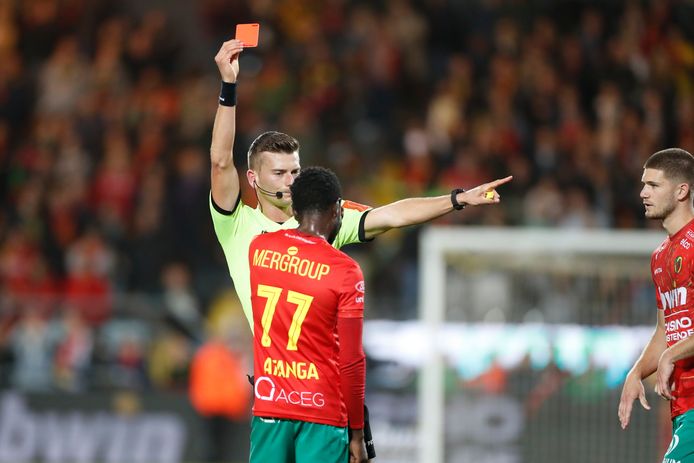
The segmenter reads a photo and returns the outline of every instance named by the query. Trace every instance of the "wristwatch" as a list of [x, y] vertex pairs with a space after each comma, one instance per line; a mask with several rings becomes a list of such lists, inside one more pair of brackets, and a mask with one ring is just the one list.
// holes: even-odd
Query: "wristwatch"
[[467, 204], [465, 203], [459, 203], [457, 199], [457, 195], [460, 193], [464, 193], [466, 190], [462, 188], [456, 188], [451, 191], [451, 201], [452, 205], [455, 210], [461, 210], [465, 208]]

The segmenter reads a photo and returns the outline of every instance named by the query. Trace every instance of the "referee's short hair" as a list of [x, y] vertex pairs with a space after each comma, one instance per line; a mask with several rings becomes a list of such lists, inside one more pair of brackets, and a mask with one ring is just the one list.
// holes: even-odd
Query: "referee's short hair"
[[266, 152], [292, 154], [299, 151], [300, 146], [298, 140], [287, 134], [275, 131], [269, 131], [261, 134], [252, 142], [248, 150], [247, 159], [249, 168], [255, 170], [260, 167], [260, 153]]
[[321, 167], [309, 167], [302, 170], [290, 187], [290, 191], [292, 196], [292, 204], [294, 211], [297, 215], [301, 215], [307, 212], [326, 212], [340, 199], [342, 195], [340, 183], [335, 173], [328, 169]]

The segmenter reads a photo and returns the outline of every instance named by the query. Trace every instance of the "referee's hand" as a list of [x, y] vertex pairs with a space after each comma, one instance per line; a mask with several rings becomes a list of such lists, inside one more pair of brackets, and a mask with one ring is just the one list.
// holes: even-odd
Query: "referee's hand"
[[223, 43], [215, 58], [216, 63], [223, 81], [229, 83], [235, 83], [239, 72], [239, 63], [238, 61], [239, 55], [244, 49], [242, 41], [233, 39]]
[[486, 183], [480, 185], [466, 191], [462, 194], [462, 201], [459, 197], [459, 202], [462, 202], [472, 206], [492, 204], [495, 204], [500, 202], [501, 197], [496, 190], [496, 188], [509, 182], [513, 179], [512, 175], [499, 179]]

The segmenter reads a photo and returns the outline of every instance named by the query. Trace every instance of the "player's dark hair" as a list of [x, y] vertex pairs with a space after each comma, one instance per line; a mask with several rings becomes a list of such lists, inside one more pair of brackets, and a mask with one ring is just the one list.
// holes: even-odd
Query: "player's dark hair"
[[299, 216], [307, 212], [327, 212], [341, 197], [341, 187], [338, 178], [331, 170], [320, 167], [309, 167], [302, 170], [290, 187], [294, 212]]
[[694, 189], [694, 157], [688, 152], [679, 148], [669, 148], [657, 152], [650, 156], [644, 165], [644, 169], [649, 168], [663, 171], [667, 179], [677, 182], [689, 183], [690, 189]]
[[250, 169], [257, 169], [259, 166], [259, 154], [263, 152], [282, 153], [291, 154], [299, 150], [299, 143], [296, 139], [285, 133], [273, 131], [268, 131], [258, 136], [251, 144], [248, 151], [248, 165]]

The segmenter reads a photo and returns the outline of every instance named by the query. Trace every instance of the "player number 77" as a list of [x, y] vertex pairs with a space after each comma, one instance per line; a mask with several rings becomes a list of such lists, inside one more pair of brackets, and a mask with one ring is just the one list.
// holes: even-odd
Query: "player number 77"
[[[295, 304], [297, 308], [292, 319], [288, 334], [287, 350], [296, 351], [299, 337], [301, 333], [301, 328], [307, 314], [314, 298], [308, 295], [289, 290], [287, 296], [287, 302]], [[261, 343], [262, 347], [270, 347], [271, 343], [271, 339], [269, 333], [276, 308], [282, 292], [282, 288], [260, 284], [257, 288], [257, 295], [266, 299], [265, 307], [261, 319], [262, 332]]]

